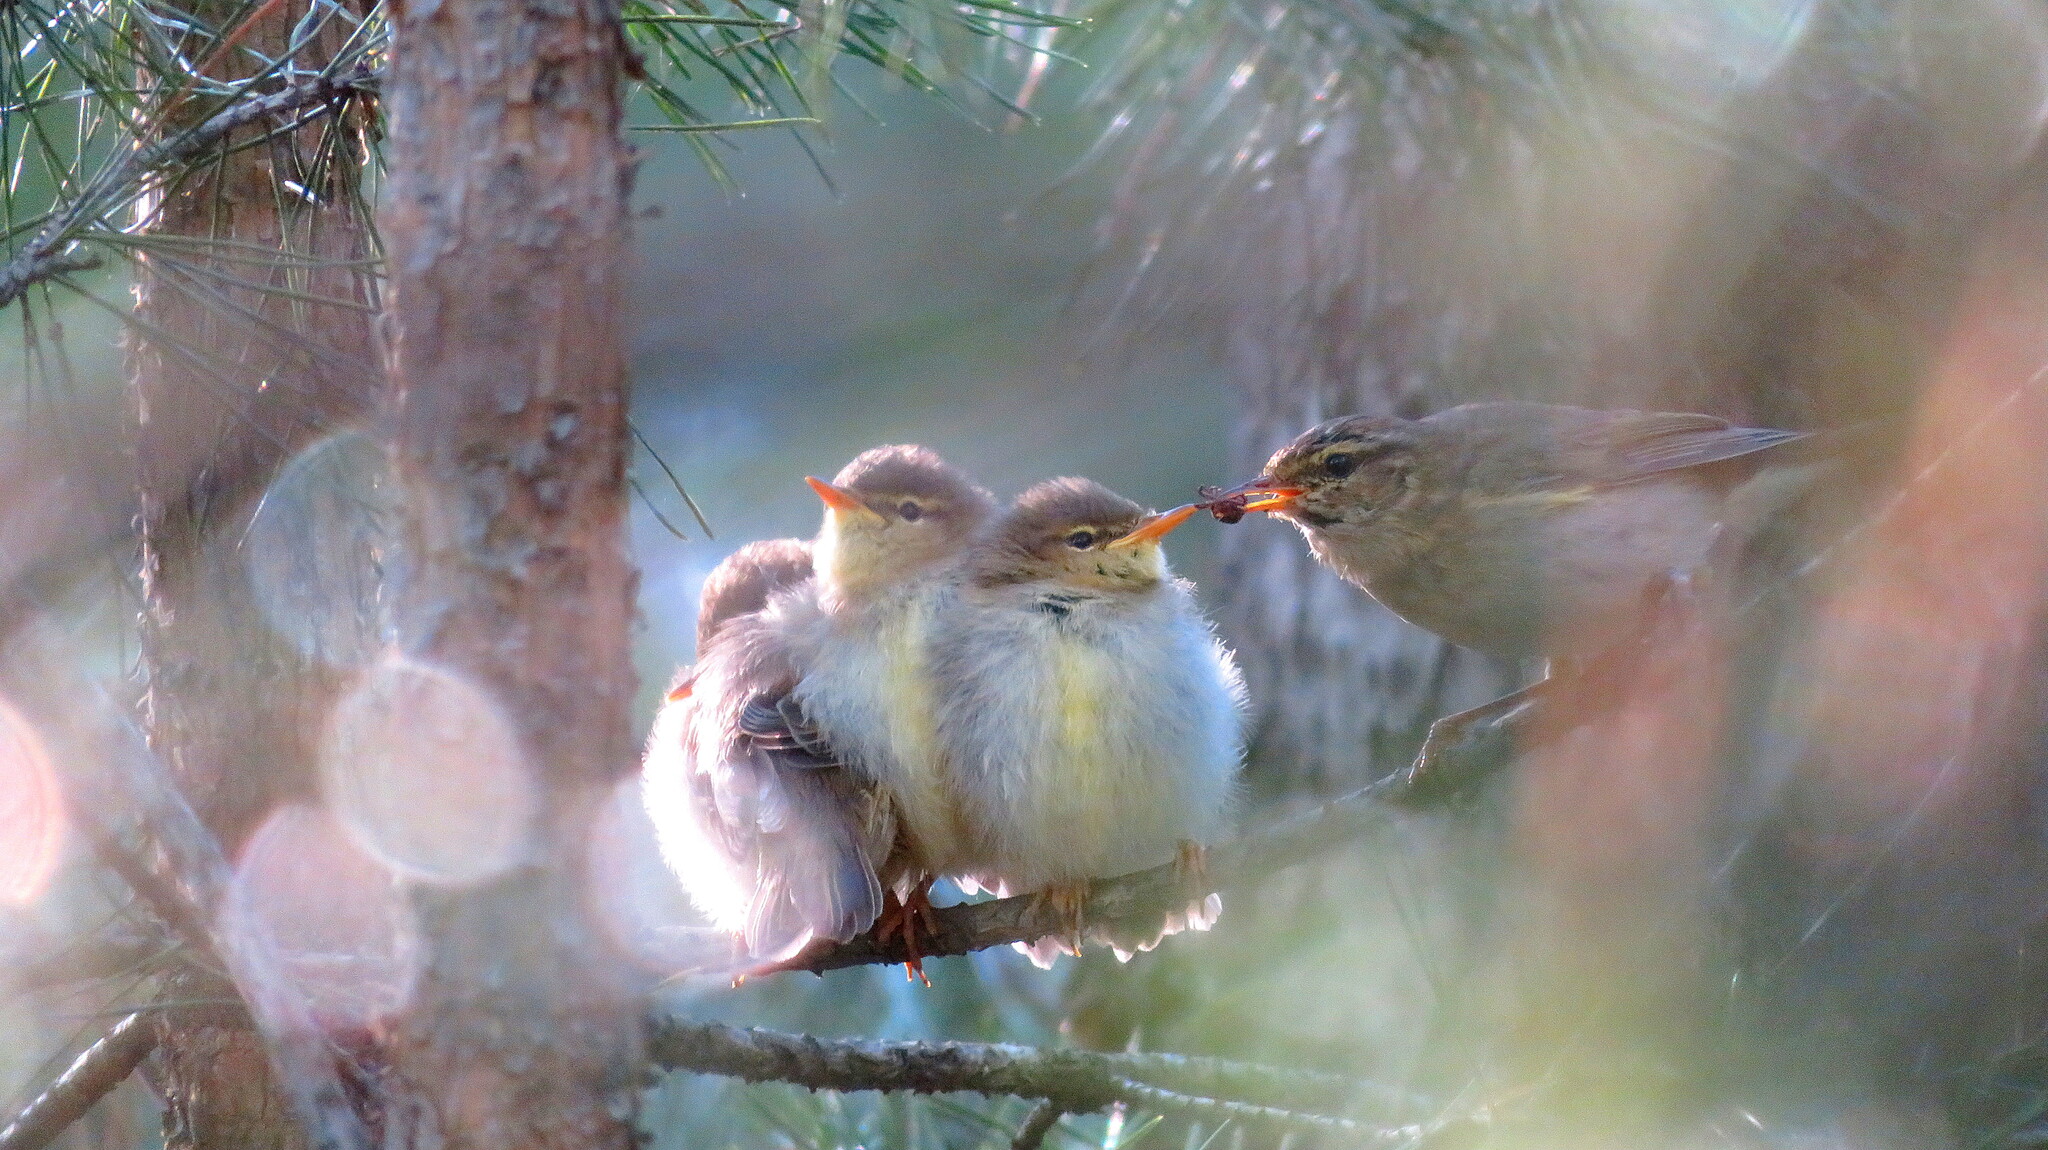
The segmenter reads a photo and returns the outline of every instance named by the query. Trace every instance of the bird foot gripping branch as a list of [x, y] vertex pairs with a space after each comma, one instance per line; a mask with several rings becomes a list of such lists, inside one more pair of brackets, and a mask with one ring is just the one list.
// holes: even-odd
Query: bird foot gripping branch
[[883, 912], [874, 924], [873, 933], [878, 941], [885, 943], [899, 936], [907, 956], [904, 966], [907, 981], [918, 981], [928, 988], [932, 985], [924, 970], [919, 935], [930, 938], [936, 930], [935, 909], [928, 898], [932, 879], [928, 878], [912, 886], [907, 897], [899, 900], [893, 890], [887, 893]]

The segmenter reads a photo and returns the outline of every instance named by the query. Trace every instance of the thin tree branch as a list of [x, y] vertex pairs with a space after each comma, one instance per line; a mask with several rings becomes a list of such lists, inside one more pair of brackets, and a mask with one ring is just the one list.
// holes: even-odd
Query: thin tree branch
[[[1048, 1129], [1061, 1113], [1088, 1113], [1118, 1102], [1154, 1108], [1196, 1111], [1253, 1123], [1339, 1131], [1366, 1145], [1418, 1145], [1452, 1122], [1378, 1127], [1352, 1119], [1296, 1109], [1227, 1100], [1216, 1095], [1246, 1093], [1266, 1096], [1282, 1084], [1326, 1092], [1336, 1076], [1176, 1055], [1113, 1054], [980, 1043], [818, 1039], [812, 1036], [659, 1018], [650, 1024], [650, 1058], [659, 1067], [734, 1077], [750, 1082], [781, 1081], [813, 1089], [931, 1093], [967, 1092], [1040, 1099], [1053, 1107]], [[1026, 1129], [1042, 1120], [1036, 1111]], [[1353, 1094], [1367, 1085], [1351, 1082]]]
[[153, 144], [134, 148], [54, 217], [0, 269], [0, 307], [6, 307], [33, 285], [67, 273], [97, 266], [97, 261], [73, 248], [77, 229], [90, 224], [124, 198], [108, 199], [108, 192], [125, 187], [151, 172], [196, 160], [241, 128], [279, 116], [302, 113], [315, 114], [338, 106], [346, 96], [375, 90], [377, 70], [365, 63], [346, 71], [315, 76], [271, 93], [240, 100], [190, 129]]
[[[1095, 883], [1082, 913], [1091, 931], [1126, 935], [1156, 926], [1203, 894], [1253, 886], [1275, 873], [1321, 855], [1394, 818], [1394, 808], [1437, 806], [1487, 778], [1508, 760], [1500, 746], [1528, 721], [1521, 717], [1476, 729], [1438, 755], [1426, 780], [1401, 771], [1308, 813], [1210, 849], [1205, 881], [1196, 890], [1172, 863]], [[931, 932], [919, 940], [923, 957], [955, 955], [1055, 935], [1065, 929], [1063, 915], [1047, 901], [1025, 895], [941, 909], [934, 913]], [[884, 941], [869, 933], [843, 943], [818, 945], [786, 962], [754, 973], [801, 969], [817, 973], [858, 965], [903, 963], [911, 957], [898, 937]]]
[[1117, 1085], [1129, 1095], [1123, 1100], [1159, 1111], [1185, 1112], [1247, 1123], [1303, 1127], [1315, 1130], [1366, 1136], [1366, 1143], [1390, 1143], [1417, 1144], [1429, 1130], [1420, 1124], [1389, 1128], [1375, 1128], [1351, 1119], [1187, 1094], [1122, 1078]]
[[5, 1127], [0, 1129], [0, 1150], [41, 1150], [78, 1119], [82, 1118], [96, 1102], [120, 1085], [155, 1048], [156, 1034], [145, 1011], [123, 1017], [105, 1036], [81, 1053], [71, 1065]]
[[[262, 929], [236, 928], [222, 911], [233, 875], [219, 844], [186, 801], [166, 767], [112, 701], [93, 684], [35, 671], [63, 665], [51, 651], [23, 651], [27, 657], [0, 676], [13, 700], [88, 751], [72, 756], [67, 791], [76, 796], [94, 796], [94, 802], [73, 801], [68, 813], [109, 862], [136, 884], [137, 893], [168, 923], [179, 928], [222, 963], [257, 1024], [281, 1087], [297, 1108], [315, 1150], [355, 1150], [368, 1145], [368, 1137], [351, 1104], [332, 1053], [302, 993], [286, 979], [275, 943]], [[158, 857], [156, 867], [122, 865], [125, 822], [140, 830]]]
[[1029, 1114], [1011, 1143], [1011, 1150], [1039, 1150], [1046, 1136], [1066, 1113], [1063, 1107], [1049, 1099], [1038, 1103]]

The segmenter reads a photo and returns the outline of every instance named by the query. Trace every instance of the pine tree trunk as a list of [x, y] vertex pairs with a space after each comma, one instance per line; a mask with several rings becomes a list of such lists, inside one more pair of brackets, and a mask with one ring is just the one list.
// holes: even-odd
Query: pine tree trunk
[[[272, 630], [253, 598], [240, 535], [269, 477], [303, 444], [362, 415], [377, 383], [368, 313], [376, 300], [370, 233], [357, 208], [366, 118], [354, 107], [339, 116], [194, 168], [140, 208], [142, 226], [155, 237], [196, 241], [186, 248], [157, 248], [138, 262], [137, 317], [153, 335], [130, 341], [131, 388], [139, 421], [136, 453], [143, 533], [142, 657], [148, 674], [147, 721], [151, 740], [229, 856], [276, 802], [312, 792], [311, 745], [334, 690], [335, 674]], [[295, 1148], [305, 1143], [297, 1121], [273, 1085], [263, 1044], [251, 1031], [168, 1012], [161, 1017], [159, 1050], [146, 1070], [166, 1102], [166, 1136], [172, 1150]], [[237, 35], [241, 43], [272, 58], [282, 54], [303, 11], [266, 4]], [[167, 95], [156, 119], [164, 135], [184, 128], [213, 109], [187, 92]], [[170, 996], [218, 999], [233, 990], [195, 968], [174, 975]], [[212, 75], [246, 77], [255, 65], [231, 48], [207, 61]], [[201, 18], [231, 29], [243, 6], [226, 1], [197, 9]], [[311, 66], [340, 39], [331, 24], [298, 58]], [[278, 263], [249, 259], [251, 250], [277, 253]], [[300, 197], [281, 190], [286, 180], [305, 190]], [[249, 247], [207, 248], [207, 240]]]
[[470, 685], [512, 734], [517, 764], [540, 800], [522, 856], [509, 870], [464, 889], [423, 892], [415, 899], [427, 951], [425, 972], [392, 1042], [395, 1067], [418, 1109], [393, 1118], [393, 1134], [418, 1147], [631, 1147], [641, 1061], [637, 1007], [584, 904], [587, 838], [594, 810], [634, 768], [629, 641], [635, 583], [623, 537], [626, 396], [620, 301], [631, 163], [619, 133], [623, 44], [615, 4], [597, 0], [535, 6], [506, 0], [440, 0], [396, 9], [389, 90], [391, 180], [385, 226], [393, 267], [394, 453], [407, 509], [411, 571], [402, 594], [400, 630], [405, 657]]

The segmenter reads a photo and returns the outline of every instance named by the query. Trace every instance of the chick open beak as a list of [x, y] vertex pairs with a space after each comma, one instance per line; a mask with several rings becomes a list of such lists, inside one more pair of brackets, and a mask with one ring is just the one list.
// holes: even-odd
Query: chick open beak
[[1132, 531], [1104, 545], [1108, 549], [1124, 549], [1147, 543], [1156, 543], [1197, 512], [1200, 508], [1193, 504], [1189, 504], [1147, 517]]

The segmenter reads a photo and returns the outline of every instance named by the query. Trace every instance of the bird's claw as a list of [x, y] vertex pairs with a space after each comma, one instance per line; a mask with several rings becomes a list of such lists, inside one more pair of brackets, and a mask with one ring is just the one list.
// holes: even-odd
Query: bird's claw
[[1085, 881], [1054, 884], [1047, 887], [1034, 896], [1041, 906], [1050, 907], [1060, 924], [1054, 936], [1063, 950], [1076, 957], [1080, 956], [1084, 927], [1084, 911], [1091, 885]]
[[1392, 798], [1404, 802], [1428, 802], [1456, 795], [1471, 787], [1484, 772], [1456, 762], [1451, 752], [1475, 736], [1489, 736], [1504, 729], [1512, 732], [1527, 728], [1526, 717], [1538, 707], [1549, 680], [1543, 680], [1479, 706], [1437, 719], [1430, 726], [1420, 749], [1408, 767], [1399, 774]]
[[893, 890], [886, 893], [884, 908], [874, 927], [874, 935], [878, 941], [885, 942], [900, 934], [907, 957], [905, 963], [906, 979], [919, 981], [929, 988], [931, 983], [923, 968], [919, 934], [929, 937], [936, 933], [935, 909], [929, 899], [930, 879], [914, 884], [905, 898], [899, 899]]
[[1177, 846], [1174, 862], [1174, 870], [1190, 900], [1185, 911], [1168, 917], [1168, 933], [1177, 933], [1180, 928], [1206, 932], [1220, 915], [1221, 901], [1208, 877], [1208, 849], [1206, 845], [1183, 839]]

